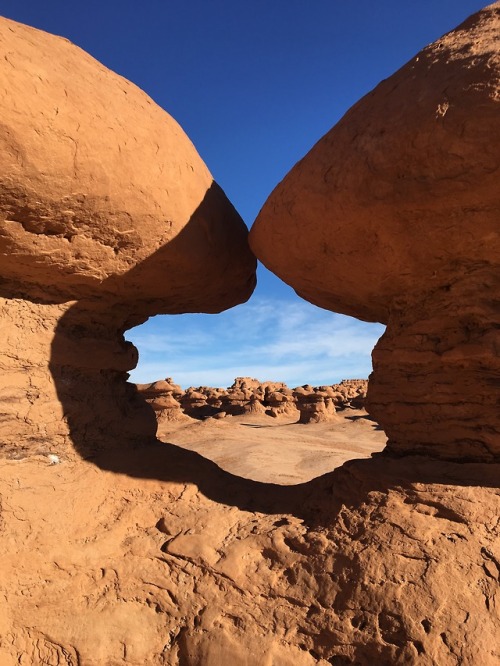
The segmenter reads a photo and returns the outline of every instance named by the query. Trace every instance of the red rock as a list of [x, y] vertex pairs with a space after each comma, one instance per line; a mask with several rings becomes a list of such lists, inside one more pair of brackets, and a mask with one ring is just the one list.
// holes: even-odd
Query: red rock
[[23, 450], [52, 448], [69, 454], [72, 440], [79, 450], [99, 448], [99, 441], [116, 431], [117, 439], [154, 434], [154, 419], [124, 380], [137, 361], [137, 350], [123, 339], [123, 331], [158, 313], [217, 312], [247, 299], [254, 286], [255, 261], [248, 248], [246, 227], [209, 172], [180, 126], [136, 86], [110, 71], [67, 40], [5, 19], [0, 19], [0, 40], [5, 57], [0, 63], [2, 122], [0, 129], [0, 314], [5, 324], [0, 339], [0, 356], [4, 371], [1, 383], [10, 395], [0, 429], [4, 455], [17, 455]]
[[[490, 192], [499, 153], [487, 93], [495, 85], [499, 2], [423, 53], [425, 63], [402, 71], [373, 94], [374, 118], [369, 115], [370, 97], [353, 110], [332, 139], [343, 161], [312, 182], [322, 197], [323, 180], [335, 179], [343, 188], [326, 193], [318, 220], [324, 220], [333, 198], [339, 197], [348, 222], [332, 235], [309, 228], [298, 258], [315, 259], [300, 290], [324, 304], [390, 321], [376, 354], [372, 410], [380, 409], [392, 436], [391, 453], [348, 463], [334, 472], [294, 487], [244, 481], [197, 455], [166, 443], [150, 445], [143, 401], [124, 379], [137, 354], [120, 337], [125, 328], [157, 311], [196, 308], [200, 297], [214, 310], [249, 293], [243, 274], [252, 267], [245, 249], [228, 241], [228, 255], [206, 250], [210, 214], [204, 233], [181, 231], [168, 245], [172, 253], [155, 252], [134, 265], [142, 244], [124, 251], [131, 268], [107, 251], [115, 228], [92, 216], [77, 218], [80, 240], [63, 242], [42, 205], [36, 217], [4, 224], [2, 239], [19, 259], [23, 274], [9, 254], [2, 304], [2, 412], [7, 453], [23, 454], [26, 459], [0, 460], [2, 543], [0, 663], [10, 664], [247, 664], [310, 666], [325, 664], [497, 665], [499, 661], [499, 465], [493, 462], [497, 424], [492, 406], [498, 398], [495, 319], [498, 294], [490, 251], [496, 238], [489, 226], [498, 210]], [[66, 55], [80, 52], [62, 41], [0, 20], [2, 46], [26, 36], [0, 63], [12, 74], [27, 48], [43, 77], [38, 83], [67, 67], [70, 90], [79, 83], [81, 69], [90, 75], [81, 84], [100, 104], [118, 94], [125, 113], [138, 93], [130, 88], [131, 102], [123, 101], [122, 82], [92, 61]], [[56, 142], [40, 113], [41, 134], [32, 147], [47, 151], [48, 189], [73, 185], [78, 162], [63, 134]], [[26, 202], [43, 202], [44, 189], [33, 175], [29, 157], [6, 133], [3, 180], [25, 168]], [[136, 138], [144, 151], [134, 150], [133, 160], [152, 158], [147, 111], [142, 123], [116, 129], [128, 154], [127, 137]], [[325, 397], [348, 406], [363, 393], [347, 382]], [[189, 257], [205, 256], [212, 280], [180, 283], [201, 269], [189, 266]], [[481, 103], [466, 106], [458, 138], [454, 116], [460, 79], [466, 84], [460, 95]], [[190, 173], [171, 186], [191, 216]], [[66, 419], [82, 457], [94, 452], [91, 460], [50, 453], [49, 445], [68, 453]], [[20, 116], [35, 116], [37, 97], [18, 93]], [[171, 400], [171, 381], [152, 389], [152, 400]], [[458, 232], [447, 253], [445, 223], [467, 234], [469, 250]], [[427, 100], [443, 92], [448, 82], [450, 99], [434, 108]], [[381, 109], [387, 114], [387, 144], [378, 134]], [[151, 244], [164, 221], [151, 213]], [[234, 258], [241, 266], [239, 283], [225, 266]], [[298, 391], [320, 404], [328, 391]], [[315, 214], [315, 195], [309, 191], [303, 207]], [[134, 427], [140, 446], [123, 446]], [[168, 293], [172, 264], [179, 292]], [[225, 395], [199, 389], [200, 401]], [[266, 388], [290, 398], [287, 389], [269, 383]], [[303, 193], [288, 202], [293, 218]], [[476, 426], [479, 439], [464, 440], [464, 433]], [[228, 205], [221, 200], [210, 212], [221, 214]], [[468, 463], [463, 456], [479, 454], [483, 462]], [[226, 425], [208, 424], [207, 431], [224, 431]], [[447, 61], [454, 76], [440, 78]], [[8, 125], [12, 100], [6, 100], [5, 121]], [[490, 145], [480, 144], [483, 131], [489, 133]], [[52, 389], [48, 358], [59, 393]], [[458, 457], [459, 462], [437, 459], [438, 455]], [[10, 204], [4, 180], [0, 192]], [[81, 94], [82, 111], [91, 101]], [[262, 386], [249, 399], [262, 398]], [[442, 276], [453, 278], [445, 290]], [[165, 136], [151, 131], [151, 140]]]
[[368, 409], [388, 434], [390, 449], [397, 453], [414, 451], [452, 459], [490, 460], [500, 458], [500, 433], [498, 336], [500, 287], [498, 218], [500, 206], [498, 171], [500, 164], [500, 54], [498, 50], [499, 6], [496, 2], [429, 46], [350, 109], [343, 117], [286, 176], [267, 200], [250, 232], [251, 245], [260, 259], [305, 298], [322, 307], [364, 319], [387, 323], [387, 331], [373, 351], [374, 370], [368, 394]]
[[296, 404], [300, 414], [299, 422], [304, 424], [311, 423], [316, 423], [331, 420], [335, 420], [336, 416], [336, 412], [334, 404], [332, 400], [318, 392], [308, 391], [303, 387], [299, 387], [294, 393], [296, 400]]

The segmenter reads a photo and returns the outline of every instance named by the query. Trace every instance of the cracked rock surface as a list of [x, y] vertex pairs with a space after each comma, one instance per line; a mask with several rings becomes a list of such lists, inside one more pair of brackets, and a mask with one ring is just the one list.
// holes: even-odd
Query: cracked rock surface
[[498, 664], [498, 594], [500, 573], [498, 464], [436, 462], [431, 466], [425, 457], [383, 458], [352, 462], [318, 479], [298, 486], [275, 486], [231, 476], [197, 454], [164, 444], [89, 463], [81, 461], [54, 463], [42, 456], [0, 462], [2, 505], [2, 565], [0, 623], [0, 663], [100, 666], [104, 664], [218, 666], [225, 663], [280, 666], [344, 664], [493, 665]]

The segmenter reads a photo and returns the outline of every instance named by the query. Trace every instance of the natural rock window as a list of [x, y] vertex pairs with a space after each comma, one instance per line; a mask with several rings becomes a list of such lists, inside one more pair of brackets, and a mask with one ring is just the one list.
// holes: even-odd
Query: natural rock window
[[[499, 317], [499, 57], [500, 3], [495, 2], [427, 48], [357, 104], [284, 179], [265, 204], [251, 233], [250, 244], [262, 261], [313, 303], [369, 321], [388, 322], [374, 353], [374, 374], [368, 389], [368, 410], [386, 430], [390, 442], [383, 455], [351, 462], [310, 482], [289, 486], [251, 481], [227, 472], [196, 453], [155, 440], [155, 414], [124, 380], [138, 358], [122, 334], [154, 314], [202, 311], [214, 313], [248, 299], [254, 287], [255, 261], [247, 246], [247, 230], [177, 124], [138, 89], [65, 40], [1, 18], [0, 41], [9, 57], [0, 59], [2, 123], [0, 127], [0, 330], [2, 458], [0, 462], [2, 547], [0, 663], [217, 665], [238, 663], [307, 666], [334, 664], [498, 665], [499, 661], [500, 502]], [[317, 403], [300, 393], [305, 413], [317, 414]], [[279, 411], [284, 400], [269, 392], [269, 407]], [[233, 389], [244, 396], [249, 382], [244, 378]]]
[[[286, 302], [268, 303], [257, 300], [220, 315], [184, 315], [180, 317], [159, 317], [125, 334], [135, 344], [139, 353], [138, 367], [132, 372], [130, 381], [142, 380], [138, 391], [154, 410], [158, 425], [157, 438], [195, 451], [235, 475], [267, 483], [290, 484], [302, 483], [342, 465], [346, 460], [364, 458], [383, 449], [386, 442], [385, 434], [364, 409], [368, 381], [352, 379], [313, 385], [269, 381], [270, 375], [280, 379], [307, 366], [309, 376], [331, 377], [353, 369], [366, 377], [371, 369], [370, 352], [383, 327], [354, 322], [352, 318], [337, 316], [304, 303]], [[251, 376], [230, 378], [237, 367], [265, 374], [266, 382]], [[145, 383], [143, 377], [160, 378], [171, 369], [174, 376]], [[177, 382], [177, 377], [183, 382], [184, 389]]]

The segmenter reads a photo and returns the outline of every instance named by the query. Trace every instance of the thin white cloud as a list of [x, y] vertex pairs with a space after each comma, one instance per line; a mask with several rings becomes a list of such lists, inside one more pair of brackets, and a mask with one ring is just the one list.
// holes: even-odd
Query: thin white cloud
[[165, 333], [151, 332], [144, 331], [142, 326], [132, 333], [126, 335], [128, 340], [130, 338], [143, 354], [178, 354], [180, 349], [196, 349], [205, 344], [210, 343], [210, 336], [200, 331], [190, 331], [188, 330], [183, 333], [173, 333], [168, 330], [168, 321], [165, 321]]
[[188, 315], [156, 317], [140, 327], [128, 332], [127, 336], [139, 349], [140, 359], [138, 368], [131, 373], [131, 380], [144, 384], [170, 375], [184, 387], [195, 385], [229, 386], [236, 376], [251, 376], [263, 380], [283, 381], [292, 386], [304, 384], [331, 384], [343, 378], [367, 377], [371, 369], [371, 350], [383, 331], [383, 326], [363, 322], [322, 310], [305, 302], [264, 299], [260, 298], [218, 315]]

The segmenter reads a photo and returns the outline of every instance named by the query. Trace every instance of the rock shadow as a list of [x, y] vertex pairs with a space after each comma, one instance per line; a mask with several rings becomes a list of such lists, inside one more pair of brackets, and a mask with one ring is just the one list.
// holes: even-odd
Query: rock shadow
[[352, 416], [346, 416], [345, 418], [353, 422], [363, 421], [368, 421], [372, 425], [374, 430], [381, 431], [384, 429], [378, 424], [376, 420], [369, 415], [354, 415]]
[[299, 424], [298, 420], [293, 422], [289, 423], [260, 424], [246, 423], [240, 423], [239, 425], [246, 427], [261, 429], [262, 428], [266, 429], [273, 428], [280, 428]]
[[[296, 515], [312, 523], [331, 522], [342, 503], [360, 504], [368, 492], [424, 482], [498, 487], [500, 466], [488, 464], [460, 464], [419, 457], [390, 458], [382, 453], [367, 459], [350, 461], [334, 471], [304, 484], [289, 486], [256, 482], [230, 474], [199, 454], [156, 439], [156, 420], [153, 411], [138, 394], [133, 384], [127, 383], [128, 371], [135, 367], [138, 356], [136, 348], [123, 338], [124, 332], [157, 314], [178, 314], [186, 312], [220, 312], [248, 298], [255, 287], [255, 274], [242, 267], [239, 277], [241, 288], [238, 294], [226, 278], [227, 269], [235, 272], [236, 252], [217, 252], [217, 245], [229, 242], [217, 225], [215, 235], [209, 231], [212, 212], [223, 193], [214, 183], [188, 223], [178, 235], [153, 255], [126, 273], [103, 281], [93, 292], [70, 307], [58, 322], [51, 349], [50, 368], [59, 400], [62, 404], [72, 445], [80, 457], [90, 461], [101, 469], [138, 478], [195, 484], [204, 495], [212, 500], [248, 511], [277, 514], [284, 513]], [[341, 493], [352, 477], [358, 478], [356, 492]], [[206, 243], [214, 246], [214, 254], [207, 253]], [[165, 296], [167, 281], [169, 297]]]

